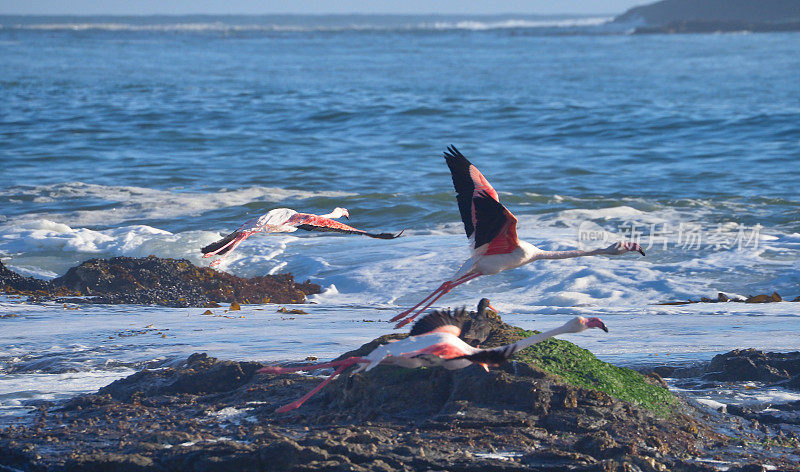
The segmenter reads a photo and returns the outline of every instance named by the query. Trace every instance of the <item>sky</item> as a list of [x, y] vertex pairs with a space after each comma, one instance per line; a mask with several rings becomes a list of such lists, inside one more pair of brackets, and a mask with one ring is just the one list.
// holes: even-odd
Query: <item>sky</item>
[[428, 14], [432, 13], [455, 14], [493, 14], [511, 13], [544, 14], [572, 13], [587, 14], [614, 14], [621, 13], [633, 6], [652, 2], [653, 0], [498, 0], [490, 1], [482, 0], [256, 0], [87, 0], [0, 0], [0, 14], [25, 14], [112, 15], [187, 14], [214, 14], [285, 14], [290, 13], [313, 14], [360, 13], [385, 14], [389, 13], [410, 14]]

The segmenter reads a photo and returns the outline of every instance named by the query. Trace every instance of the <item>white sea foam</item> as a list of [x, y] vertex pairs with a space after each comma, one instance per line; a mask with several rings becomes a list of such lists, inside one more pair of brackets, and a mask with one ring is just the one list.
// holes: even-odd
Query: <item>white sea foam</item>
[[596, 26], [603, 25], [613, 20], [613, 17], [589, 17], [585, 18], [574, 18], [554, 20], [553, 19], [543, 20], [530, 20], [514, 19], [499, 21], [473, 21], [437, 22], [430, 24], [423, 24], [420, 29], [430, 28], [441, 30], [458, 29], [479, 31], [497, 29], [528, 28], [562, 28]]
[[222, 22], [187, 22], [165, 23], [88, 22], [36, 23], [10, 25], [4, 28], [13, 29], [51, 31], [110, 31], [191, 33], [264, 32], [303, 32], [324, 31], [333, 32], [356, 31], [415, 31], [438, 30], [464, 30], [479, 31], [501, 29], [573, 28], [600, 26], [609, 23], [614, 17], [580, 17], [578, 18], [544, 19], [507, 19], [495, 21], [468, 20], [408, 23], [410, 22], [371, 23], [367, 21], [344, 24], [318, 24], [314, 25], [300, 24], [234, 24]]
[[30, 213], [13, 221], [29, 221], [43, 219], [48, 219], [72, 226], [111, 225], [131, 220], [154, 219], [171, 219], [176, 217], [197, 215], [227, 207], [238, 206], [254, 202], [274, 203], [289, 199], [302, 199], [316, 197], [333, 197], [338, 198], [354, 194], [340, 191], [311, 191], [287, 189], [272, 187], [252, 187], [234, 190], [222, 190], [215, 192], [185, 192], [126, 186], [108, 186], [76, 182], [64, 184], [29, 187], [13, 187], [0, 190], [0, 197], [14, 198], [27, 197], [42, 203], [75, 199], [96, 199], [114, 204], [111, 208], [96, 210], [84, 210], [62, 213]]
[[0, 255], [4, 255], [4, 263], [23, 274], [47, 278], [51, 278], [62, 273], [72, 264], [75, 257], [80, 260], [90, 257], [113, 257], [118, 256], [145, 257], [152, 254], [162, 257], [188, 258], [198, 263], [202, 263], [199, 248], [219, 238], [219, 233], [208, 231], [192, 231], [175, 234], [156, 228], [144, 225], [127, 226], [98, 231], [85, 228], [75, 228], [48, 220], [35, 220], [0, 226]]

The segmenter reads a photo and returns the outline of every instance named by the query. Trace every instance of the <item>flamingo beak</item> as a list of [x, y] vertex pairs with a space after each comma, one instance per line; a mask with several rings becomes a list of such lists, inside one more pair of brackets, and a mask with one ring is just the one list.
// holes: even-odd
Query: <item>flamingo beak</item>
[[644, 250], [640, 247], [639, 246], [638, 251], [642, 256], [645, 256], [645, 254]]
[[601, 329], [607, 333], [610, 331], [608, 329], [601, 319], [594, 317], [593, 318], [589, 318], [584, 321], [584, 325], [588, 328], [597, 328]]

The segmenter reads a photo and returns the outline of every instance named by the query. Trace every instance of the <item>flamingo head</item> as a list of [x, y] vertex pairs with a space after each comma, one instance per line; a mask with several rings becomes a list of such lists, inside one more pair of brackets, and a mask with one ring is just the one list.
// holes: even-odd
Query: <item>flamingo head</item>
[[345, 208], [338, 207], [333, 210], [332, 214], [337, 216], [333, 216], [333, 218], [337, 218], [344, 217], [349, 220], [349, 211]]
[[587, 318], [581, 317], [576, 317], [568, 323], [571, 332], [581, 332], [587, 329], [593, 328], [597, 328], [601, 329], [606, 332], [608, 332], [608, 329], [600, 318], [594, 317]]
[[629, 241], [624, 241], [622, 242], [614, 243], [605, 250], [606, 253], [613, 255], [618, 255], [623, 254], [627, 252], [634, 251], [639, 252], [644, 257], [645, 253], [642, 247], [637, 243]]

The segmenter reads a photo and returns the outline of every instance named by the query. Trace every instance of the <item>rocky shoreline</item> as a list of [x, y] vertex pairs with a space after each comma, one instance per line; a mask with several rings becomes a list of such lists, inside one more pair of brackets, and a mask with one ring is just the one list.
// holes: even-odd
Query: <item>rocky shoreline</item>
[[[280, 375], [258, 374], [261, 363], [224, 361], [198, 353], [177, 364], [147, 369], [110, 384], [95, 394], [78, 396], [64, 403], [40, 403], [27, 424], [0, 429], [0, 470], [104, 470], [149, 471], [184, 470], [209, 471], [237, 470], [298, 471], [324, 470], [575, 471], [719, 471], [715, 464], [725, 464], [729, 471], [765, 470], [765, 463], [784, 471], [797, 470], [798, 437], [777, 432], [776, 425], [767, 426], [693, 404], [668, 392], [657, 368], [645, 375], [600, 362], [589, 353], [565, 341], [550, 340], [520, 353], [518, 359], [488, 373], [477, 367], [452, 372], [437, 368], [412, 370], [383, 366], [364, 374], [342, 375], [299, 409], [287, 414], [275, 414], [275, 408], [299, 397], [320, 382], [319, 378], [293, 374]], [[751, 360], [757, 370], [779, 369], [771, 357], [739, 352], [710, 363], [724, 373], [743, 356]], [[496, 319], [483, 346], [493, 346], [530, 334]], [[783, 358], [780, 371], [792, 378], [799, 354]], [[390, 335], [363, 346], [356, 353], [401, 335]]]
[[250, 278], [242, 278], [206, 267], [199, 267], [184, 259], [172, 259], [151, 256], [143, 258], [119, 257], [107, 259], [92, 259], [68, 270], [66, 274], [52, 280], [44, 280], [31, 277], [24, 277], [6, 268], [0, 261], [0, 292], [29, 297], [29, 301], [36, 302], [47, 300], [74, 303], [127, 304], [153, 304], [171, 307], [212, 307], [218, 302], [234, 303], [304, 303], [306, 295], [320, 293], [320, 286], [310, 282], [296, 283], [292, 274], [269, 275]]
[[800, 302], [800, 295], [790, 300], [786, 300], [774, 290], [771, 294], [748, 295], [747, 297], [730, 296], [720, 291], [717, 296], [713, 298], [709, 297], [702, 297], [697, 300], [674, 301], [658, 303], [660, 305], [680, 305], [700, 303], [726, 303], [730, 302], [737, 303], [774, 303], [787, 301], [796, 302]]

